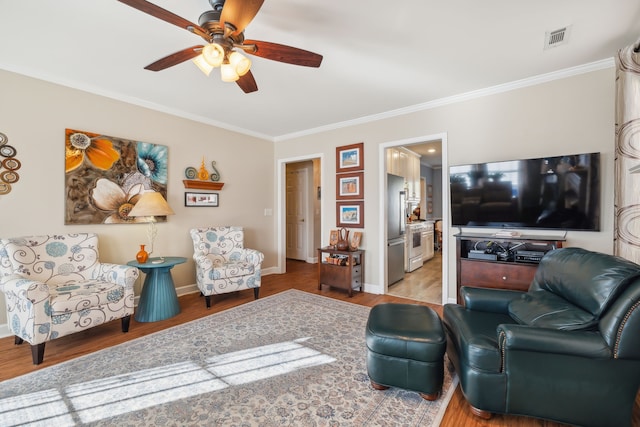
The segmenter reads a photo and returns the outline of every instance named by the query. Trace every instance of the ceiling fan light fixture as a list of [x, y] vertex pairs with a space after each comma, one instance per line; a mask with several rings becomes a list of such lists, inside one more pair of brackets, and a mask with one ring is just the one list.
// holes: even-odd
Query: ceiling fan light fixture
[[209, 64], [202, 55], [199, 55], [191, 60], [206, 76], [209, 76], [214, 67]]
[[228, 58], [230, 64], [235, 68], [236, 72], [239, 76], [244, 76], [249, 70], [251, 66], [251, 60], [237, 51], [233, 51]]
[[220, 45], [216, 43], [210, 43], [204, 47], [202, 51], [202, 55], [207, 63], [213, 67], [217, 67], [221, 65], [224, 59], [225, 53], [224, 48]]
[[227, 62], [226, 62], [221, 65], [220, 71], [221, 69], [221, 77], [222, 81], [227, 82], [233, 82], [237, 81], [240, 77], [236, 71], [235, 67], [231, 64]]

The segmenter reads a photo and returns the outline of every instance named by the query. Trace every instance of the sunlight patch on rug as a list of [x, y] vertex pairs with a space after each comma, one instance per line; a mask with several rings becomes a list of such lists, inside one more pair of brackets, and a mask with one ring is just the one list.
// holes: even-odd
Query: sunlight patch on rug
[[[121, 375], [74, 385], [65, 388], [63, 393], [71, 403], [72, 408], [67, 408], [65, 401], [57, 391], [52, 390], [0, 401], [0, 413], [5, 422], [17, 425], [27, 420], [31, 423], [43, 422], [67, 425], [73, 425], [73, 419], [70, 414], [75, 411], [83, 423], [88, 423], [205, 393], [211, 393], [229, 386], [244, 384], [335, 361], [335, 359], [299, 344], [310, 339], [307, 337], [299, 340], [258, 347], [213, 357], [208, 366], [202, 367], [192, 362], [185, 362]], [[43, 403], [32, 407], [33, 402]]]

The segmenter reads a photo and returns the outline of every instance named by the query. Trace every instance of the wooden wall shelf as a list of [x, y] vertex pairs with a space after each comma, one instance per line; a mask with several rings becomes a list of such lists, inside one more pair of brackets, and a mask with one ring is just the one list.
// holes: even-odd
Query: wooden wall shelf
[[221, 190], [225, 183], [208, 181], [190, 180], [183, 180], [184, 186], [185, 188], [194, 189], [217, 190]]

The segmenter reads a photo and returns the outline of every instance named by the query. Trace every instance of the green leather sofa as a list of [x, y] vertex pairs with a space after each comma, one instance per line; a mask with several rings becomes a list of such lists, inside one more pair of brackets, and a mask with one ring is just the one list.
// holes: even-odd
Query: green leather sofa
[[553, 250], [543, 257], [528, 291], [523, 292], [484, 288], [462, 287], [461, 294], [463, 305], [447, 304], [443, 310], [443, 322], [447, 339], [447, 354], [459, 377], [462, 391], [475, 414], [487, 418], [493, 413], [517, 414], [583, 426], [630, 426], [633, 407], [640, 381], [640, 266], [622, 258], [575, 248]]

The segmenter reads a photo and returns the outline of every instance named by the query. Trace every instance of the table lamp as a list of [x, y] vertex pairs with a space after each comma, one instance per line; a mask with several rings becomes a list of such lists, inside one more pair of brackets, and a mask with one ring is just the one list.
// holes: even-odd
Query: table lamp
[[[156, 221], [155, 217], [160, 216], [173, 215], [174, 212], [160, 193], [152, 191], [148, 191], [142, 194], [142, 195], [128, 215], [132, 217], [148, 217], [147, 221], [149, 225], [147, 231], [150, 247], [149, 255], [153, 253], [154, 243], [157, 234]], [[163, 258], [160, 258], [159, 262], [163, 262]]]

